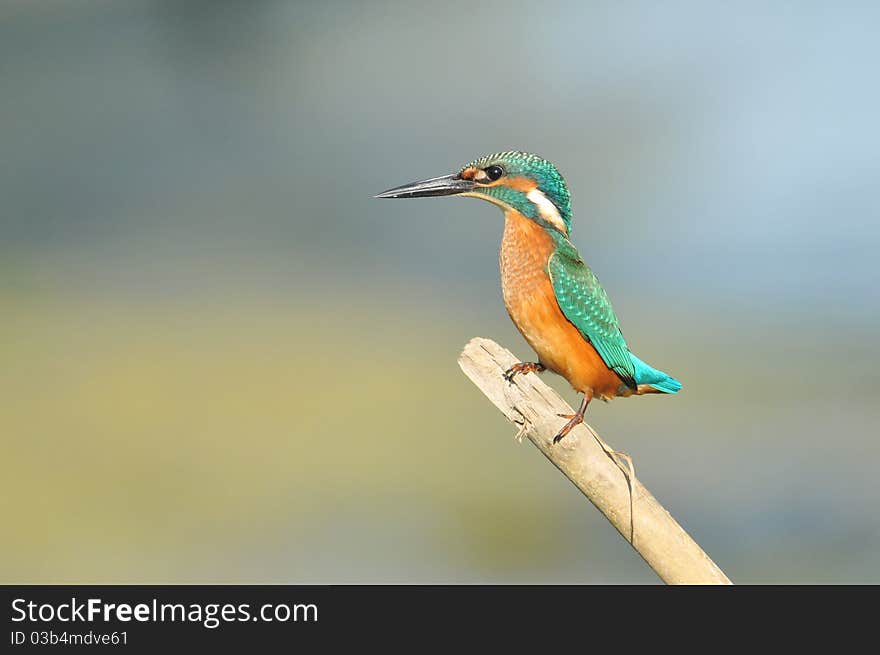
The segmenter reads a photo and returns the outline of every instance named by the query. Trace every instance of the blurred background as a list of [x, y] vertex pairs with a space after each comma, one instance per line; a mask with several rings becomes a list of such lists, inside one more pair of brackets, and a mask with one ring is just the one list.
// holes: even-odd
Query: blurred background
[[[543, 2], [146, 2], [5, 0], [0, 6], [0, 440], [0, 580], [8, 582], [659, 582], [598, 512], [531, 446], [513, 441], [514, 430], [462, 374], [455, 359], [469, 337], [491, 336], [527, 360], [532, 354], [503, 311], [497, 266], [502, 215], [489, 204], [462, 200], [378, 201], [371, 195], [407, 181], [453, 172], [476, 156], [511, 148], [538, 152], [560, 166], [573, 194], [573, 240], [606, 286], [634, 351], [684, 382], [683, 394], [591, 405], [589, 420], [614, 447], [632, 454], [640, 478], [735, 582], [880, 583], [880, 486], [877, 482], [880, 364], [877, 254], [880, 243], [877, 3]], [[574, 399], [561, 377], [547, 381]]]

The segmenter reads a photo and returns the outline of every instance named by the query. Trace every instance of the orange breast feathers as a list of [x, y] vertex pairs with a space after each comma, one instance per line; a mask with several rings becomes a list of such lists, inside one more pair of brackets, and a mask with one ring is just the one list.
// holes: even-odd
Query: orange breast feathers
[[505, 214], [505, 228], [500, 251], [500, 263], [503, 295], [506, 308], [515, 325], [538, 356], [540, 363], [567, 379], [576, 391], [604, 399], [631, 393], [616, 374], [609, 369], [593, 347], [565, 317], [558, 305], [547, 270], [547, 263], [554, 250], [553, 241], [543, 228], [516, 211], [508, 210]]

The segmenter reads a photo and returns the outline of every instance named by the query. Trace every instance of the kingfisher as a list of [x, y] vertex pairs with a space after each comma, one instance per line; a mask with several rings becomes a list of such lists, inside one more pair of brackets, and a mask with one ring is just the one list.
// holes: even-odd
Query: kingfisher
[[503, 374], [510, 383], [516, 375], [548, 370], [563, 376], [582, 397], [577, 413], [561, 417], [569, 419], [552, 440], [557, 443], [582, 421], [592, 398], [608, 401], [614, 398], [656, 393], [676, 394], [682, 386], [678, 380], [644, 362], [630, 351], [606, 292], [570, 240], [572, 214], [569, 191], [563, 177], [552, 163], [537, 155], [519, 151], [508, 151], [483, 157], [466, 165], [456, 173], [411, 183], [381, 192], [375, 198], [414, 198], [455, 195], [482, 199], [501, 207], [505, 221], [499, 256], [504, 304], [513, 323], [537, 355], [537, 362], [518, 362]]

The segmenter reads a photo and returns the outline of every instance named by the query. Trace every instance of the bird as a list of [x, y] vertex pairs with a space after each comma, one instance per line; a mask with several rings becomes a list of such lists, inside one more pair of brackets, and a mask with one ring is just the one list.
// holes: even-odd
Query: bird
[[377, 194], [375, 198], [416, 198], [440, 196], [462, 196], [482, 199], [502, 208], [505, 220], [499, 255], [503, 300], [511, 320], [538, 357], [537, 361], [516, 363], [503, 374], [509, 383], [518, 375], [551, 371], [563, 377], [583, 397], [576, 414], [559, 416], [568, 420], [553, 438], [555, 445], [583, 420], [589, 404], [595, 397], [606, 402], [618, 397], [649, 394], [675, 394], [683, 387], [678, 380], [644, 362], [629, 349], [606, 291], [570, 239], [572, 216], [570, 194], [565, 180], [553, 164], [539, 155], [518, 151], [506, 151], [485, 156], [468, 163], [456, 173], [405, 184]]

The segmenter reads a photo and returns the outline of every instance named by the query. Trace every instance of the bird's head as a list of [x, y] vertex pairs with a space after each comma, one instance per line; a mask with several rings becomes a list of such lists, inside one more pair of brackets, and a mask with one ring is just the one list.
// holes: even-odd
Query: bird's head
[[457, 173], [411, 183], [382, 192], [376, 198], [412, 198], [451, 195], [481, 198], [499, 206], [506, 211], [514, 210], [537, 222], [547, 229], [555, 230], [568, 237], [570, 230], [571, 213], [569, 192], [564, 180], [553, 164], [536, 155], [522, 152], [512, 151], [485, 156], [468, 164]]

